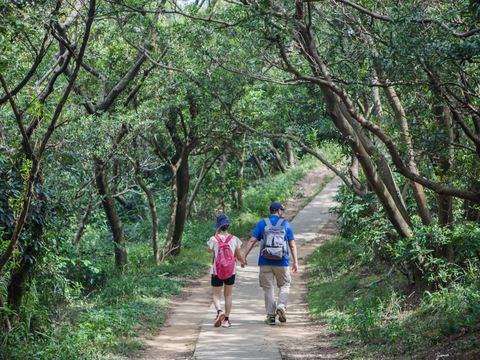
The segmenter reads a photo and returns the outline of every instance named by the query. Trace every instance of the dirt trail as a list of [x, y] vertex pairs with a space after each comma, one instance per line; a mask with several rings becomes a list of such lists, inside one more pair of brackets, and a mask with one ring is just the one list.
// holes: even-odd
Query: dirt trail
[[[288, 323], [283, 326], [269, 327], [267, 336], [276, 340], [282, 359], [337, 359], [341, 357], [331, 343], [331, 339], [322, 325], [311, 321], [305, 300], [306, 290], [304, 275], [305, 267], [305, 258], [322, 242], [330, 238], [335, 232], [335, 219], [331, 216], [318, 235], [299, 246], [300, 271], [294, 277], [294, 285], [291, 290]], [[210, 276], [206, 275], [191, 284], [178, 296], [173, 299], [165, 325], [155, 337], [145, 340], [146, 350], [131, 359], [159, 360], [182, 359], [192, 359], [202, 326], [205, 326], [206, 313], [211, 313], [211, 290], [209, 282]], [[307, 204], [309, 199], [318, 192], [319, 185], [332, 176], [324, 167], [316, 169], [303, 178], [296, 187], [295, 192], [296, 196], [286, 204], [289, 221]], [[263, 323], [255, 321], [254, 326], [264, 327]], [[234, 295], [234, 306], [238, 311], [241, 306], [235, 303]]]

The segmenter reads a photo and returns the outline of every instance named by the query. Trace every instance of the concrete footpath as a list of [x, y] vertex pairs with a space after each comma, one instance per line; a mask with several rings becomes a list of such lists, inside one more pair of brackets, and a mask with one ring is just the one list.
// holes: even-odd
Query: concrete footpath
[[[232, 328], [213, 328], [213, 320], [216, 312], [212, 304], [204, 317], [194, 353], [193, 359], [200, 360], [222, 359], [227, 360], [233, 359], [282, 360], [278, 339], [289, 337], [288, 329], [294, 332], [296, 322], [309, 317], [306, 312], [303, 296], [291, 296], [287, 312], [287, 323], [270, 326], [264, 324], [265, 314], [263, 292], [258, 283], [258, 269], [257, 262], [259, 248], [258, 244], [252, 251], [247, 259], [249, 265], [242, 269], [238, 266], [236, 284], [234, 288], [233, 301], [233, 308], [230, 317], [232, 324]], [[308, 243], [314, 240], [326, 225], [332, 223], [334, 217], [328, 210], [336, 204], [333, 199], [341, 182], [339, 178], [334, 178], [305, 208], [301, 210], [291, 222], [301, 257], [309, 255], [302, 251], [302, 247], [308, 248]], [[305, 283], [299, 279], [300, 275], [293, 275], [292, 280], [291, 292], [305, 294]], [[305, 266], [301, 264], [300, 274]], [[307, 252], [312, 252], [313, 248]], [[297, 309], [301, 309], [300, 314]]]

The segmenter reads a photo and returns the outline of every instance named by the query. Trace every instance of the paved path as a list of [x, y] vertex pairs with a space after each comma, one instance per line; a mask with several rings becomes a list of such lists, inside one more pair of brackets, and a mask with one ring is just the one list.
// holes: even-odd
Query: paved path
[[[233, 297], [234, 301], [231, 317], [232, 327], [228, 329], [212, 327], [215, 312], [213, 304], [205, 315], [195, 350], [193, 358], [197, 360], [206, 360], [219, 359], [228, 360], [232, 359], [282, 360], [276, 340], [290, 336], [294, 337], [295, 333], [289, 334], [287, 330], [295, 331], [296, 319], [305, 318], [305, 303], [298, 304], [294, 302], [303, 302], [302, 296], [292, 296], [287, 315], [290, 315], [288, 323], [275, 326], [269, 326], [262, 324], [265, 316], [263, 293], [258, 284], [258, 269], [257, 262], [259, 246], [255, 246], [248, 258], [249, 265], [243, 269], [239, 268]], [[315, 239], [323, 227], [332, 222], [333, 215], [329, 213], [329, 209], [336, 204], [333, 199], [341, 180], [335, 178], [302, 210], [298, 214], [291, 223], [295, 234], [297, 245], [301, 253], [302, 247], [308, 247], [307, 243]], [[295, 289], [300, 286], [305, 287], [304, 283], [297, 280], [294, 275], [291, 292], [304, 293], [304, 289]], [[295, 314], [296, 309], [301, 309], [302, 314]]]

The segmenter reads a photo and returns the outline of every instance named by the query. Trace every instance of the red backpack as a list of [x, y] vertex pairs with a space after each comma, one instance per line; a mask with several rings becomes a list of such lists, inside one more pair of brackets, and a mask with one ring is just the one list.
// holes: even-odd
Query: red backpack
[[223, 242], [219, 235], [214, 235], [218, 243], [218, 253], [214, 260], [214, 263], [217, 277], [221, 280], [226, 280], [232, 276], [235, 268], [236, 259], [229, 245], [229, 241], [233, 238], [233, 235], [229, 235]]

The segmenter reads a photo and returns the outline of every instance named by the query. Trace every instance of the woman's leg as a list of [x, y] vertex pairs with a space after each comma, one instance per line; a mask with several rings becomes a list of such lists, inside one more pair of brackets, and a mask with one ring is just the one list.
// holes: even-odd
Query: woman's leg
[[222, 309], [221, 306], [221, 296], [222, 286], [214, 286], [213, 289], [213, 299], [214, 305], [217, 311], [217, 312]]
[[232, 305], [232, 299], [233, 289], [233, 285], [224, 285], [224, 289], [225, 305], [225, 313], [226, 317], [229, 317], [231, 311]]

